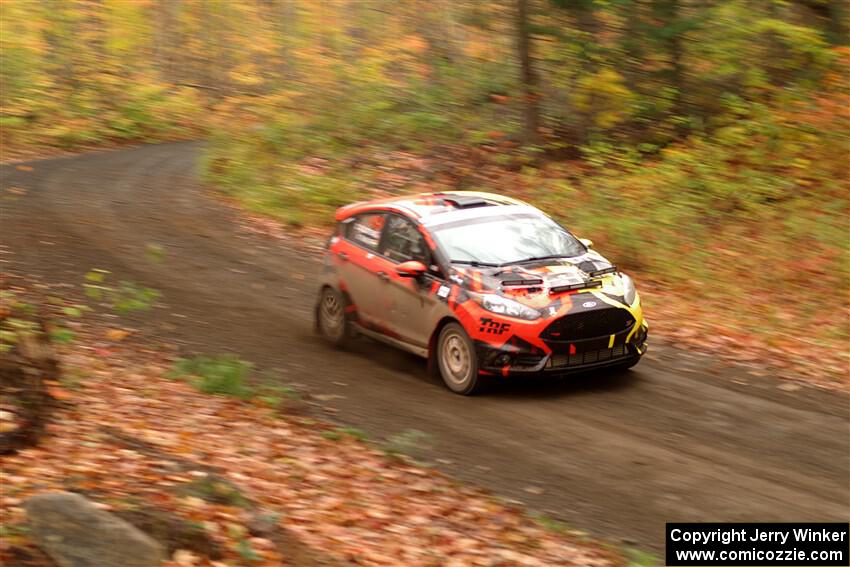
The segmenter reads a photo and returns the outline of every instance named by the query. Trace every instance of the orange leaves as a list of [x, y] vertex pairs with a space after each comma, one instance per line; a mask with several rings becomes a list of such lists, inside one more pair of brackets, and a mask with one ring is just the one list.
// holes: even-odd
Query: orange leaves
[[71, 400], [73, 397], [73, 395], [62, 387], [59, 382], [48, 380], [45, 381], [47, 394], [57, 400], [64, 401]]
[[126, 330], [120, 329], [109, 329], [105, 334], [106, 338], [111, 341], [122, 341], [132, 333]]
[[419, 35], [411, 34], [404, 37], [399, 43], [401, 47], [413, 53], [420, 54], [425, 52], [428, 47], [427, 41]]

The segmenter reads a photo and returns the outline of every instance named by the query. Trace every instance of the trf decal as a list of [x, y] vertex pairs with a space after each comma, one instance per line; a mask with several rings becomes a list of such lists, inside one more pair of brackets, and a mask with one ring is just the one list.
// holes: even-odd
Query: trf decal
[[489, 318], [480, 318], [480, 325], [479, 332], [484, 333], [501, 335], [502, 334], [510, 329], [510, 323], [502, 323]]

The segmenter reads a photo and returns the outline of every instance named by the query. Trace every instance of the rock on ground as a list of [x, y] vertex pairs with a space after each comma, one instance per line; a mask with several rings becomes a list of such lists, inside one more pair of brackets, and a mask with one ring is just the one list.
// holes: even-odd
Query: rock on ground
[[141, 530], [166, 548], [170, 557], [178, 550], [186, 550], [216, 560], [222, 558], [223, 554], [222, 550], [216, 542], [212, 540], [204, 528], [177, 516], [170, 512], [150, 507], [141, 507], [132, 509], [115, 511], [114, 514]]
[[61, 567], [158, 567], [164, 558], [163, 548], [155, 541], [134, 526], [108, 512], [98, 509], [92, 502], [77, 494], [63, 492], [36, 495], [23, 502], [31, 527], [32, 539]]

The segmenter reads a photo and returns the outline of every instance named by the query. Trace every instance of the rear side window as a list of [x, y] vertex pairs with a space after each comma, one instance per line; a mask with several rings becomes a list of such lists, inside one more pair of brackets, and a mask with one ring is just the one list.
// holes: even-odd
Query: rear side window
[[380, 242], [382, 232], [385, 220], [385, 215], [380, 213], [359, 215], [347, 224], [345, 231], [345, 238], [369, 250], [377, 252]]

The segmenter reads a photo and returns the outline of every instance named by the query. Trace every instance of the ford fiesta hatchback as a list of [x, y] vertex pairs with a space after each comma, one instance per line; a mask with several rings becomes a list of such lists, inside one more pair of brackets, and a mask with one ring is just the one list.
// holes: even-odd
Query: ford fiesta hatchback
[[490, 193], [454, 192], [402, 197], [352, 204], [336, 211], [337, 228], [329, 240], [315, 313], [317, 331], [334, 345], [342, 345], [360, 333], [427, 358], [431, 369], [438, 372], [449, 389], [459, 394], [471, 394], [481, 385], [483, 376], [509, 376], [536, 373], [557, 375], [603, 367], [627, 368], [636, 364], [647, 349], [647, 325], [633, 281], [592, 248], [590, 241], [580, 240], [541, 211], [520, 201]]

